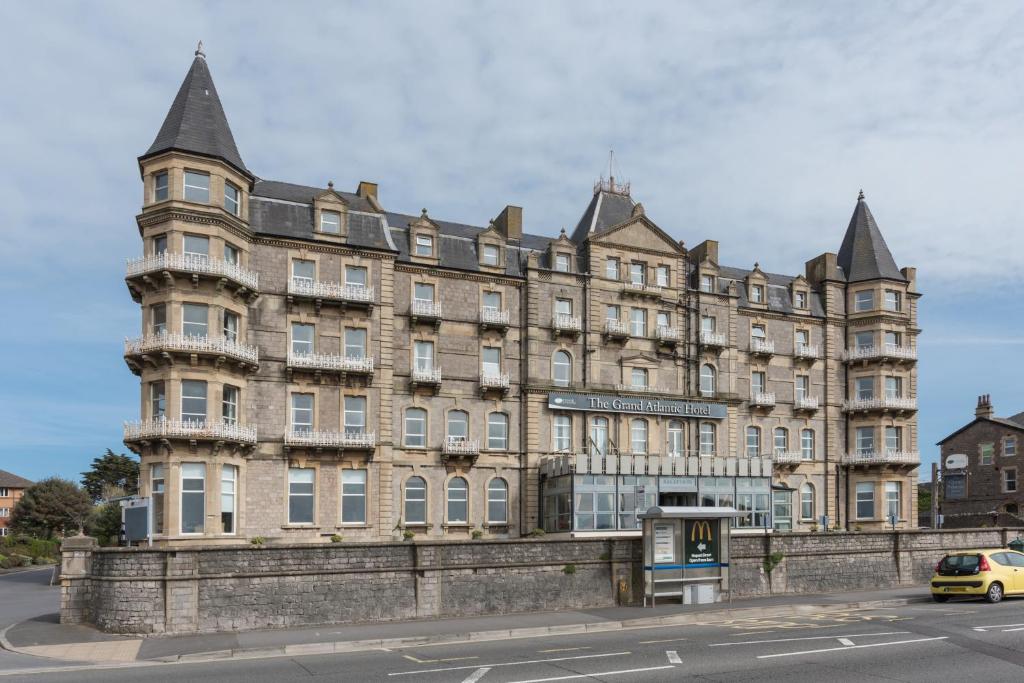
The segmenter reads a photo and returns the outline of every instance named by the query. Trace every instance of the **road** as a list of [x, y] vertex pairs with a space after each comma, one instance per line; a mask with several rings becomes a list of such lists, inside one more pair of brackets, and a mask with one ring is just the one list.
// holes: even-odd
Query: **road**
[[[55, 620], [59, 605], [59, 588], [49, 585], [54, 567], [41, 568], [0, 575], [0, 632], [12, 625], [27, 619], [37, 618], [41, 615], [51, 615]], [[0, 649], [0, 672], [15, 668], [40, 666], [40, 659], [14, 653]]]
[[920, 681], [983, 680], [987, 683], [1024, 680], [1024, 599], [1009, 599], [995, 606], [979, 602], [925, 603], [895, 608], [867, 610], [830, 610], [798, 617], [736, 620], [728, 623], [657, 627], [622, 631], [450, 644], [358, 653], [140, 666], [99, 670], [80, 669], [31, 675], [0, 674], [0, 681], [114, 683], [141, 680], [258, 683], [297, 681], [390, 681], [394, 683], [533, 683], [581, 680], [621, 682], [698, 680], [717, 681], [754, 680], [791, 681]]

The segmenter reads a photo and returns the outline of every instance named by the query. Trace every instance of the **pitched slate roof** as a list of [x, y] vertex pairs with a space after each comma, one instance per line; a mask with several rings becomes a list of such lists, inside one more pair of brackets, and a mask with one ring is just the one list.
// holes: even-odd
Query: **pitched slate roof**
[[[767, 279], [767, 287], [766, 291], [768, 310], [789, 314], [794, 311], [792, 300], [789, 287], [795, 277], [770, 273], [762, 273]], [[725, 266], [719, 266], [719, 293], [727, 293], [729, 280], [737, 280], [738, 306], [743, 307], [748, 307], [747, 290], [744, 279], [753, 271]], [[824, 310], [819, 293], [808, 288], [810, 292], [809, 301], [809, 312], [812, 317], [824, 317]]]
[[595, 193], [569, 238], [578, 245], [589, 237], [600, 233], [631, 218], [635, 204], [629, 195], [601, 190]]
[[[251, 194], [255, 196], [313, 205], [314, 198], [324, 192], [329, 188], [321, 188], [291, 183], [261, 179], [257, 179]], [[350, 208], [357, 211], [377, 212], [368, 200], [354, 193], [345, 192], [334, 189], [335, 193], [343, 198]]]
[[0, 470], [0, 487], [7, 488], [27, 488], [33, 485], [34, 482], [4, 470]]
[[200, 49], [196, 51], [196, 56], [182, 84], [153, 143], [141, 159], [173, 149], [221, 159], [247, 175], [252, 176], [242, 160], [237, 148], [204, 56]]
[[991, 422], [1020, 431], [1024, 432], [1024, 412], [1007, 418], [991, 417], [976, 417], [973, 420], [937, 442], [937, 445], [941, 445], [958, 435], [979, 422]]
[[838, 264], [843, 270], [847, 281], [854, 282], [884, 278], [905, 281], [897, 265], [861, 192], [838, 255]]

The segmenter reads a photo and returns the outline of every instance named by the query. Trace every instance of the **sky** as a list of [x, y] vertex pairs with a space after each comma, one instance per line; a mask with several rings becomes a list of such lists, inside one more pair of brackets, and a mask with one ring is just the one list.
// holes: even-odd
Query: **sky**
[[550, 236], [575, 225], [614, 148], [617, 173], [658, 226], [690, 245], [716, 238], [722, 264], [796, 275], [811, 257], [838, 249], [861, 187], [899, 266], [917, 266], [920, 299], [919, 424], [924, 478], [938, 454], [935, 442], [971, 419], [978, 394], [990, 393], [998, 416], [1024, 411], [1024, 317], [1021, 305], [1021, 161], [1024, 157], [1024, 6], [1010, 2], [468, 2], [178, 2], [168, 5], [131, 2], [0, 2], [0, 34], [5, 66], [0, 71], [0, 296], [7, 313], [0, 328], [0, 468], [34, 479], [54, 474], [74, 478], [108, 448], [122, 452], [121, 421], [139, 417], [138, 382], [122, 361], [122, 338], [140, 333], [140, 315], [123, 282], [124, 260], [141, 252], [135, 218], [143, 195], [136, 158], [149, 147], [201, 41], [243, 160], [261, 178], [354, 190], [360, 180], [377, 181], [385, 207], [483, 226], [508, 203], [523, 206], [526, 231]]

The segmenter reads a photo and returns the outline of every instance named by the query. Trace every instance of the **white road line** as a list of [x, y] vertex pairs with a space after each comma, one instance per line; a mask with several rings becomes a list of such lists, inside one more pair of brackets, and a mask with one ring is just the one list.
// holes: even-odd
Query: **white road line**
[[676, 651], [670, 651], [665, 651], [669, 662], [673, 664], [681, 664], [682, 660]]
[[483, 667], [478, 669], [471, 675], [464, 679], [462, 683], [476, 683], [491, 669], [488, 667]]
[[484, 668], [490, 668], [506, 666], [514, 666], [530, 664], [576, 660], [630, 655], [631, 652], [626, 651], [622, 652], [582, 655], [533, 660], [527, 660], [514, 662], [494, 663], [482, 665], [478, 664], [467, 666], [462, 666], [388, 673], [389, 676], [393, 676], [416, 675], [428, 673], [444, 672]]
[[938, 637], [917, 639], [880, 643], [828, 648], [816, 650], [787, 653], [781, 653], [765, 655], [761, 655], [756, 658], [760, 659], [804, 655], [828, 652], [841, 651], [847, 651], [851, 649], [857, 649], [897, 645], [943, 640], [949, 638], [945, 636], [943, 637]]
[[988, 625], [984, 626], [972, 627], [974, 631], [984, 632], [990, 629], [1001, 628], [1020, 627], [1024, 627], [1024, 623], [1016, 623], [1014, 624]]
[[1024, 630], [1024, 627], [1017, 627], [1019, 628], [1015, 628], [1003, 629], [1002, 632], [1013, 632], [1020, 631]]
[[677, 642], [688, 641], [688, 638], [673, 638], [669, 639], [663, 639], [643, 641], [638, 641], [638, 644], [653, 644], [660, 643]]
[[759, 644], [785, 642], [816, 640], [827, 640], [858, 637], [873, 637], [891, 635], [902, 635], [910, 633], [905, 631], [897, 631], [893, 632], [866, 633], [854, 634], [848, 634], [841, 636], [830, 635], [828, 636], [817, 636], [762, 640], [709, 644], [708, 647], [732, 646], [741, 645]]
[[554, 677], [516, 681], [512, 683], [544, 683], [556, 681], [592, 678], [662, 670], [674, 668], [672, 665], [664, 665], [662, 666], [614, 671], [601, 672]]
[[837, 640], [842, 644], [845, 646], [854, 646], [855, 644], [853, 641], [847, 638], [843, 637], [839, 637]]

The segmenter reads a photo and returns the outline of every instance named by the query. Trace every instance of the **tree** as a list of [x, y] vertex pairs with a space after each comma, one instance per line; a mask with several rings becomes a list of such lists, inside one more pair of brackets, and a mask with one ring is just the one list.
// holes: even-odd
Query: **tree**
[[94, 503], [98, 503], [116, 497], [136, 494], [138, 490], [139, 464], [135, 459], [124, 454], [115, 454], [108, 448], [102, 457], [94, 459], [90, 470], [82, 473], [82, 484]]
[[68, 535], [81, 529], [89, 515], [92, 507], [88, 494], [74, 482], [56, 477], [51, 477], [38, 482], [27, 489], [12, 511], [10, 525], [14, 533], [43, 538]]
[[120, 536], [121, 524], [121, 505], [117, 502], [107, 502], [94, 507], [86, 523], [86, 529], [88, 534], [98, 539], [101, 545], [116, 545]]

